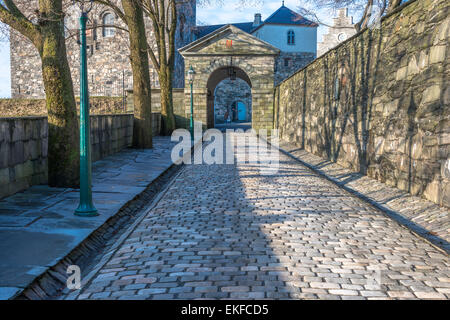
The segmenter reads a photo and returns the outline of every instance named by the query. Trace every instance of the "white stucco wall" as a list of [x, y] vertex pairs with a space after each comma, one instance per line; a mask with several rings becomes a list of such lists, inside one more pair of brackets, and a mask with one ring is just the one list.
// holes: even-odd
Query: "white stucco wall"
[[[264, 25], [253, 33], [253, 35], [262, 40], [269, 43], [284, 52], [309, 52], [317, 54], [317, 28], [315, 27], [292, 26], [276, 25]], [[295, 45], [287, 45], [287, 34], [289, 30], [293, 30], [295, 33]]]

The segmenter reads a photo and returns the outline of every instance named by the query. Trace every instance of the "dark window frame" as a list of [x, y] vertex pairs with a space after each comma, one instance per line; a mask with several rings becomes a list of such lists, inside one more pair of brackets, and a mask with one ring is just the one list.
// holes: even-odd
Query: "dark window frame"
[[107, 25], [109, 25], [106, 20], [108, 16], [111, 16], [112, 18], [113, 25], [115, 24], [116, 20], [116, 18], [114, 14], [110, 12], [105, 12], [102, 16], [102, 26], [103, 24], [102, 31], [102, 37], [105, 38], [110, 38], [115, 36], [116, 32], [115, 28]]
[[287, 35], [287, 44], [290, 45], [295, 45], [295, 34], [294, 30], [290, 29], [292, 30], [288, 30]]

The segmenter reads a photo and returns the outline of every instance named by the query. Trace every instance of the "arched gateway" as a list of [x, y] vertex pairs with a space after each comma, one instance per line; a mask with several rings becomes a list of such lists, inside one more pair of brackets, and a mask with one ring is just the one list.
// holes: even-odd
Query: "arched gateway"
[[273, 109], [275, 60], [281, 51], [269, 44], [231, 25], [227, 25], [179, 50], [180, 54], [184, 57], [186, 70], [186, 86], [185, 90], [186, 118], [190, 117], [190, 88], [188, 84], [187, 73], [191, 65], [196, 73], [194, 84], [194, 119], [203, 123], [204, 128], [214, 128], [214, 96], [217, 85], [225, 79], [241, 78], [251, 87], [252, 99], [252, 128], [256, 130], [261, 129], [273, 129]]

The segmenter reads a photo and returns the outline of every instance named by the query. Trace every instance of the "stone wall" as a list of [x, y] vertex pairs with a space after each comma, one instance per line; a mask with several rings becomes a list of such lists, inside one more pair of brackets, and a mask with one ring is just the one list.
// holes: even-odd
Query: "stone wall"
[[[184, 89], [173, 89], [173, 95], [174, 111], [176, 122], [177, 128], [187, 128], [189, 124], [189, 120], [185, 113], [184, 106], [184, 101], [185, 97], [184, 93]], [[161, 102], [160, 89], [151, 89], [151, 104], [152, 112], [160, 114], [161, 110]], [[133, 93], [132, 89], [127, 92], [127, 112], [133, 112], [134, 110]], [[161, 126], [161, 120], [159, 120], [159, 130], [155, 135], [159, 135]], [[152, 121], [156, 121], [155, 119]]]
[[280, 131], [281, 138], [313, 153], [415, 195], [420, 195], [443, 206], [450, 206], [450, 88], [448, 81], [450, 77], [449, 48], [450, 19], [448, 15], [450, 2], [444, 0], [411, 0], [383, 19], [380, 29], [367, 29], [349, 39], [282, 83], [275, 89], [275, 125]]
[[[48, 178], [47, 154], [48, 146], [48, 126], [47, 117], [18, 117], [14, 118], [0, 118], [0, 199], [7, 196], [23, 190], [33, 185], [47, 184]], [[133, 131], [134, 114], [122, 114], [118, 115], [91, 115], [91, 143], [92, 161], [97, 161], [131, 146]], [[153, 113], [153, 135], [158, 135], [161, 127], [161, 117], [159, 113]]]
[[25, 118], [0, 118], [0, 199], [25, 189], [33, 185], [43, 184], [47, 183], [48, 171], [47, 161], [48, 141], [48, 125], [46, 117], [29, 117]]
[[[0, 117], [14, 117], [37, 116], [47, 116], [47, 111], [45, 101], [44, 99], [0, 99]], [[126, 105], [124, 109], [124, 100], [120, 97], [90, 97], [90, 115], [107, 114], [116, 114], [127, 113]], [[77, 97], [77, 110], [79, 114], [79, 100]]]
[[[129, 44], [127, 32], [116, 28], [114, 35], [109, 37], [104, 37], [102, 25], [105, 14], [114, 12], [104, 6], [96, 5], [89, 15], [89, 28], [87, 36], [88, 48], [89, 88], [91, 96], [120, 96], [124, 90], [131, 89], [133, 83], [131, 66], [129, 59]], [[41, 98], [45, 96], [42, 77], [41, 64], [38, 52], [31, 42], [17, 32], [12, 31], [10, 39], [11, 53], [11, 90], [13, 98]], [[78, 29], [79, 25], [78, 19], [80, 15], [74, 6], [69, 5], [66, 13], [65, 26], [67, 53], [74, 86], [75, 95], [79, 95], [79, 84], [80, 78], [79, 71], [80, 59], [79, 54], [80, 48], [77, 42], [79, 35]], [[178, 5], [178, 19], [176, 38], [176, 49], [181, 48], [193, 40], [193, 30], [196, 24], [196, 0], [180, 1]], [[174, 73], [174, 87], [184, 88], [184, 62], [180, 54], [176, 51], [176, 61]], [[22, 8], [23, 4], [19, 5], [27, 17], [36, 19], [35, 11], [38, 7], [37, 0], [30, 0], [26, 8]], [[156, 49], [151, 20], [146, 17], [147, 34], [150, 44]], [[153, 86], [158, 88], [159, 82], [157, 73], [150, 60], [150, 74]], [[115, 14], [115, 24], [122, 28], [126, 27]], [[120, 6], [121, 0], [113, 0]], [[69, 3], [73, 0], [64, 0]]]
[[90, 117], [91, 131], [91, 157], [93, 162], [100, 160], [119, 151], [132, 145], [133, 133], [133, 123], [134, 119], [133, 114], [125, 114], [123, 115], [95, 115]]

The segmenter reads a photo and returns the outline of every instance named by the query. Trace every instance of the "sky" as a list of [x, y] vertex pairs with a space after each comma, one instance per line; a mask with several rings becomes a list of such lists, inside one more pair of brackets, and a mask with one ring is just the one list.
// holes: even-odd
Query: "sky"
[[[198, 24], [219, 24], [243, 22], [248, 22], [253, 21], [255, 13], [261, 13], [264, 21], [283, 4], [281, 0], [250, 0], [246, 6], [240, 7], [237, 0], [223, 0], [223, 5], [211, 5], [207, 7], [197, 7], [197, 20]], [[0, 44], [0, 98], [6, 98], [10, 97], [10, 63], [9, 42], [1, 41]], [[296, 12], [299, 5], [299, 0], [286, 0], [285, 5]], [[326, 31], [326, 27], [319, 27], [318, 34], [318, 41], [322, 41], [322, 36]], [[317, 14], [327, 22], [331, 16], [320, 12]]]

